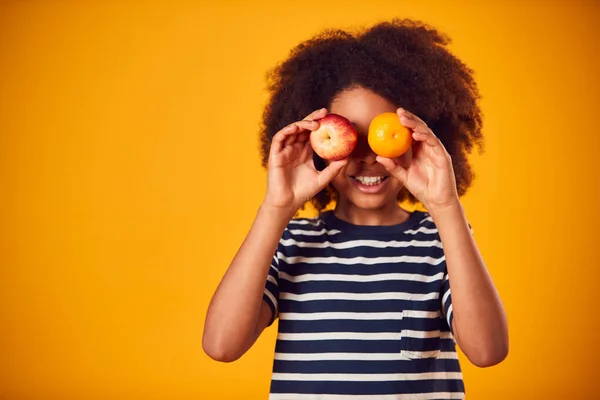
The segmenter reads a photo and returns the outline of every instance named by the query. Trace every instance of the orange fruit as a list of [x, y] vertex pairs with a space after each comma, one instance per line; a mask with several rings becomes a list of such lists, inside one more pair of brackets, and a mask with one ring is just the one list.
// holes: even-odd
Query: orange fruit
[[376, 116], [371, 122], [368, 131], [368, 143], [372, 150], [377, 154], [384, 157], [391, 158], [399, 157], [409, 149], [412, 143], [412, 131], [400, 123], [399, 116], [393, 112], [386, 112]]

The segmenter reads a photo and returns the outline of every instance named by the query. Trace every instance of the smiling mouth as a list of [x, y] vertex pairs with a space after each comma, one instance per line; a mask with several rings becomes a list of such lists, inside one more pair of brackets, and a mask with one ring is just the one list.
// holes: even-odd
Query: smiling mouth
[[375, 186], [380, 184], [389, 178], [389, 176], [350, 176], [350, 178], [359, 183], [366, 186]]

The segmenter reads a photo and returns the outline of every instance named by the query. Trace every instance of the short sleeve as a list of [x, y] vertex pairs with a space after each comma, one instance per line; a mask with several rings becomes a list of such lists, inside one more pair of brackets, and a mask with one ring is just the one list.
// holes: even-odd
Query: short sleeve
[[272, 316], [267, 326], [271, 325], [277, 317], [278, 313], [279, 285], [279, 274], [278, 257], [276, 252], [272, 260], [266, 282], [263, 297], [263, 299], [267, 304], [270, 308], [272, 312]]
[[442, 305], [441, 303], [443, 313], [450, 329], [452, 331], [453, 310], [452, 309], [452, 300], [450, 284], [448, 273], [446, 272], [445, 277], [444, 275], [444, 280], [441, 293], [442, 297]]

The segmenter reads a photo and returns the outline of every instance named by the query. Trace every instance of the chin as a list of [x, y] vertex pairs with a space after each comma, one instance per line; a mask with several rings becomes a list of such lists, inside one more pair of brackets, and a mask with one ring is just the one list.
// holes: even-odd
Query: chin
[[397, 204], [397, 199], [391, 196], [371, 195], [360, 194], [354, 195], [346, 196], [347, 201], [351, 203], [355, 206], [360, 209], [369, 210], [375, 210], [383, 208], [392, 204]]

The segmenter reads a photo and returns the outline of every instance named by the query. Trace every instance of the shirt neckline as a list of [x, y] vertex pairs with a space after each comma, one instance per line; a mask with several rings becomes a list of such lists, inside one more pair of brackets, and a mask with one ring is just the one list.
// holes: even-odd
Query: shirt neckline
[[427, 217], [427, 213], [420, 211], [415, 211], [411, 212], [407, 220], [399, 224], [386, 226], [378, 226], [356, 225], [341, 219], [335, 216], [333, 210], [330, 210], [322, 213], [322, 218], [328, 228], [335, 229], [340, 231], [345, 234], [362, 235], [377, 236], [404, 233], [404, 232], [419, 225], [423, 219]]

